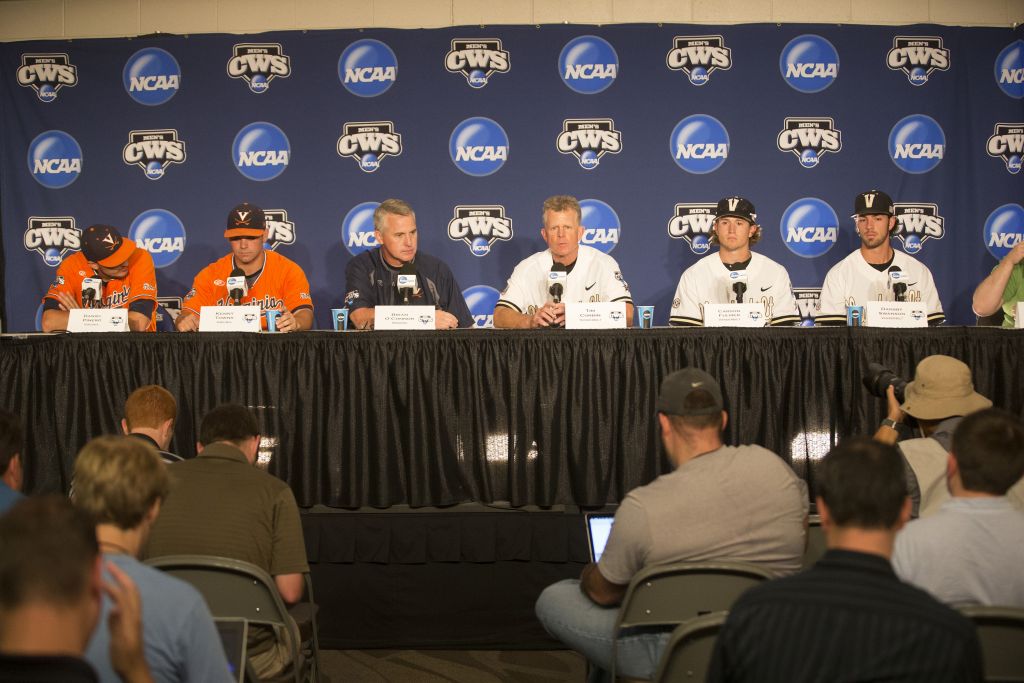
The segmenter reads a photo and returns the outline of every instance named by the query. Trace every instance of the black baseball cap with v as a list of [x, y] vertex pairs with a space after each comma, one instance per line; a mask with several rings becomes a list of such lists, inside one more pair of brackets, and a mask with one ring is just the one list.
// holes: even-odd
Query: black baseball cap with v
[[855, 212], [852, 217], [881, 214], [892, 216], [894, 215], [894, 203], [890, 196], [885, 192], [878, 190], [870, 190], [858, 194], [855, 200]]
[[122, 237], [118, 230], [113, 226], [101, 224], [95, 224], [83, 230], [81, 251], [88, 261], [106, 267], [116, 267], [124, 263], [135, 251], [136, 245], [133, 240]]

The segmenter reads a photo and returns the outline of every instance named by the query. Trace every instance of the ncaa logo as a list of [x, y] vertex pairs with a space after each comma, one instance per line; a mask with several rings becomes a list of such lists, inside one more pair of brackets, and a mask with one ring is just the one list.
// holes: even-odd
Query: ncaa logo
[[611, 252], [619, 241], [621, 226], [618, 215], [611, 206], [604, 202], [596, 199], [585, 199], [580, 201], [581, 214], [581, 224], [584, 229], [581, 243], [595, 248], [605, 253]]
[[295, 241], [295, 223], [289, 220], [287, 211], [279, 209], [265, 209], [266, 239], [264, 247], [270, 250], [276, 250], [281, 245], [292, 245]]
[[163, 177], [166, 167], [172, 163], [181, 164], [186, 160], [185, 142], [178, 138], [177, 130], [145, 130], [143, 131], [131, 131], [129, 135], [129, 143], [123, 148], [123, 162], [129, 165], [138, 165], [145, 173], [146, 177], [152, 180], [157, 180]]
[[803, 93], [816, 93], [828, 88], [838, 76], [839, 58], [835, 47], [823, 37], [811, 34], [805, 34], [792, 39], [782, 50], [779, 62], [781, 75], [789, 86]]
[[230, 78], [243, 79], [249, 84], [250, 91], [261, 94], [268, 90], [270, 82], [276, 77], [287, 78], [291, 73], [290, 57], [284, 54], [281, 44], [263, 43], [265, 44], [237, 44], [233, 46], [233, 57], [227, 62], [227, 72]]
[[909, 254], [916, 254], [922, 249], [923, 243], [929, 239], [941, 239], [944, 235], [944, 218], [938, 214], [939, 210], [937, 204], [917, 203], [895, 203], [894, 208], [894, 213], [896, 220], [894, 234], [903, 244], [903, 250]]
[[893, 42], [893, 48], [887, 53], [886, 64], [891, 70], [903, 71], [912, 85], [919, 86], [924, 85], [933, 71], [938, 70], [948, 70], [950, 63], [950, 50], [943, 48], [943, 41], [941, 37], [917, 37], [895, 36]]
[[502, 48], [501, 39], [452, 39], [451, 50], [445, 55], [445, 67], [448, 72], [462, 74], [472, 88], [481, 88], [486, 86], [491, 75], [495, 73], [507, 73], [510, 69], [510, 54]]
[[290, 158], [290, 143], [284, 132], [276, 126], [267, 122], [254, 122], [241, 129], [234, 139], [232, 147], [232, 156], [234, 164], [241, 174], [255, 181], [269, 181], [280, 175], [287, 168]]
[[474, 206], [455, 206], [453, 219], [448, 223], [448, 237], [455, 241], [464, 241], [475, 256], [482, 257], [488, 254], [495, 240], [509, 241], [513, 235], [512, 220], [505, 215], [505, 208], [501, 206]]
[[343, 243], [350, 254], [354, 256], [379, 246], [374, 231], [373, 215], [380, 202], [363, 202], [352, 208], [343, 219], [342, 232]]
[[394, 84], [397, 78], [397, 59], [390, 47], [381, 41], [372, 39], [363, 39], [353, 43], [344, 50], [338, 62], [338, 73], [341, 83], [350, 93], [362, 97], [373, 97], [383, 94]]
[[558, 60], [559, 75], [567, 87], [580, 94], [595, 94], [603, 91], [612, 85], [617, 77], [618, 67], [617, 53], [610, 43], [599, 37], [591, 35], [584, 35], [571, 40], [563, 47]]
[[81, 231], [75, 227], [75, 218], [69, 217], [30, 217], [28, 221], [28, 227], [24, 235], [23, 242], [25, 248], [30, 251], [37, 251], [42, 257], [45, 264], [53, 268], [60, 264], [67, 251], [80, 249], [80, 241]]
[[997, 123], [994, 128], [994, 133], [988, 140], [986, 146], [987, 153], [991, 156], [1003, 159], [1008, 172], [1012, 174], [1017, 174], [1021, 171], [1022, 154], [1024, 154], [1024, 123]]
[[1024, 98], [1024, 41], [1018, 40], [1009, 45], [1001, 51], [996, 60], [994, 69], [997, 83], [1000, 89], [1007, 95], [1015, 99]]
[[28, 169], [37, 182], [46, 187], [56, 189], [68, 186], [79, 177], [83, 166], [83, 157], [80, 146], [72, 136], [60, 130], [50, 130], [39, 135], [30, 144], [27, 157]]
[[155, 106], [163, 104], [171, 99], [180, 88], [181, 72], [178, 62], [169, 52], [159, 48], [144, 48], [130, 57], [123, 70], [123, 84], [129, 95], [138, 103], [149, 106]]
[[728, 157], [730, 144], [729, 135], [724, 125], [712, 116], [699, 114], [686, 117], [677, 124], [670, 135], [670, 154], [677, 165], [685, 171], [696, 174], [704, 174], [712, 172], [719, 168]]
[[668, 223], [668, 235], [674, 239], [685, 239], [689, 244], [691, 251], [695, 254], [702, 255], [707, 253], [710, 249], [710, 238], [716, 214], [717, 204], [713, 203], [698, 203], [694, 204], [675, 204], [674, 214]]
[[450, 156], [455, 165], [466, 174], [479, 177], [490, 175], [499, 170], [508, 159], [509, 149], [509, 140], [505, 130], [496, 122], [486, 117], [473, 117], [465, 120], [457, 125], [450, 136], [449, 145]]
[[402, 139], [400, 134], [396, 133], [393, 122], [366, 122], [344, 123], [341, 137], [337, 140], [337, 153], [343, 157], [349, 157], [357, 161], [361, 170], [368, 173], [376, 171], [384, 158], [391, 155], [396, 156], [402, 153]]
[[888, 141], [889, 154], [895, 164], [903, 171], [913, 174], [919, 174], [931, 171], [942, 161], [946, 142], [942, 127], [932, 118], [925, 115], [910, 115], [897, 122], [891, 130]]
[[77, 67], [69, 62], [68, 54], [22, 54], [21, 59], [21, 65], [17, 71], [17, 81], [20, 86], [33, 88], [36, 92], [38, 98], [44, 102], [51, 102], [56, 99], [58, 91], [63, 87], [74, 87], [77, 83]]
[[162, 209], [152, 209], [140, 213], [132, 222], [129, 232], [130, 238], [135, 241], [138, 247], [150, 253], [157, 268], [162, 268], [171, 265], [183, 254], [185, 248], [186, 232], [181, 220], [172, 212]]
[[618, 154], [622, 149], [621, 132], [616, 130], [613, 119], [568, 119], [563, 121], [563, 130], [556, 139], [556, 147], [561, 154], [574, 154], [582, 168], [591, 170], [597, 167], [602, 156], [606, 153]]
[[500, 295], [499, 291], [494, 288], [484, 285], [476, 285], [463, 290], [462, 294], [474, 320], [473, 328], [493, 328], [493, 314]]
[[731, 50], [725, 46], [724, 38], [720, 35], [710, 35], [706, 36], [677, 36], [673, 38], [673, 47], [666, 56], [666, 64], [669, 69], [684, 72], [692, 85], [702, 86], [708, 83], [711, 75], [716, 69], [728, 70], [732, 67]]
[[992, 256], [1000, 260], [1016, 245], [1024, 239], [1024, 208], [1017, 204], [1006, 204], [996, 209], [988, 216], [983, 229], [983, 234], [986, 246]]
[[822, 155], [827, 152], [838, 152], [842, 149], [841, 131], [835, 128], [833, 118], [785, 118], [783, 130], [777, 136], [777, 146], [780, 151], [793, 153], [804, 168], [813, 168], [817, 166]]
[[780, 231], [786, 245], [793, 253], [806, 258], [816, 258], [826, 253], [837, 243], [839, 219], [832, 207], [822, 200], [808, 196], [793, 202], [785, 211], [780, 222]]

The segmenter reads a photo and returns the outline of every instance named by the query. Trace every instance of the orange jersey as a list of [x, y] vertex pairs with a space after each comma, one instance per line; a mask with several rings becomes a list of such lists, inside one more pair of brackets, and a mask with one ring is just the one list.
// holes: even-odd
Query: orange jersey
[[[147, 331], [156, 331], [156, 319], [155, 315], [157, 290], [154, 264], [151, 255], [141, 248], [137, 248], [127, 260], [128, 274], [124, 279], [112, 279], [103, 283], [101, 299], [99, 303], [99, 308], [129, 308], [131, 304], [140, 301], [152, 301], [154, 305]], [[60, 291], [70, 295], [82, 306], [82, 283], [85, 278], [97, 276], [84, 255], [79, 251], [64, 259], [58, 268], [55, 280], [50, 286], [44, 298], [44, 304], [47, 299], [57, 301], [55, 294]]]

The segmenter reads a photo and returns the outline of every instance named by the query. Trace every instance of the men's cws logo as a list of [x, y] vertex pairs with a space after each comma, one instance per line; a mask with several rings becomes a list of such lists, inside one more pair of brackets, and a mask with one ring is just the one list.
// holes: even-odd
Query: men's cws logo
[[397, 80], [397, 59], [393, 51], [387, 44], [375, 39], [363, 39], [350, 44], [341, 55], [338, 64], [338, 75], [343, 86], [351, 93], [360, 97], [375, 97], [387, 91]]
[[618, 74], [619, 62], [616, 51], [608, 41], [593, 35], [584, 35], [571, 40], [563, 47], [558, 60], [559, 75], [567, 87], [580, 94], [594, 94], [602, 92], [613, 84]]
[[185, 142], [178, 138], [178, 131], [171, 129], [166, 130], [152, 130], [130, 131], [128, 144], [123, 148], [123, 162], [129, 165], [138, 165], [150, 180], [157, 180], [163, 177], [166, 168], [172, 163], [179, 164], [184, 163], [186, 159], [186, 153]]
[[886, 62], [889, 69], [896, 71], [903, 71], [912, 85], [917, 86], [924, 85], [934, 71], [939, 70], [943, 71], [948, 70], [950, 63], [950, 50], [943, 48], [943, 39], [939, 37], [920, 37], [896, 36], [893, 40], [893, 48], [887, 53]]
[[671, 70], [682, 71], [693, 85], [702, 86], [708, 83], [711, 75], [715, 70], [728, 70], [732, 67], [731, 49], [725, 46], [724, 38], [720, 35], [707, 35], [703, 36], [674, 36], [672, 49], [666, 54], [666, 65]]
[[822, 155], [827, 152], [839, 152], [842, 148], [841, 131], [836, 128], [832, 118], [788, 118], [784, 119], [784, 126], [777, 138], [777, 146], [780, 151], [793, 153], [804, 168], [813, 168], [817, 166]]
[[910, 115], [897, 122], [891, 130], [888, 141], [889, 154], [895, 164], [903, 171], [913, 174], [921, 174], [931, 171], [943, 160], [946, 143], [944, 132], [938, 122], [926, 115]]
[[131, 56], [124, 67], [122, 76], [125, 89], [135, 101], [148, 106], [156, 106], [166, 103], [176, 94], [180, 86], [181, 72], [178, 62], [169, 52], [159, 48], [144, 48]]
[[691, 250], [694, 254], [705, 255], [710, 249], [710, 237], [713, 227], [717, 205], [713, 203], [684, 203], [675, 205], [673, 217], [668, 222], [668, 235], [674, 239], [685, 239], [689, 244]]
[[284, 132], [273, 124], [266, 122], [254, 122], [241, 129], [234, 139], [232, 147], [233, 162], [241, 174], [255, 181], [269, 181], [282, 174], [290, 162], [290, 143]]
[[289, 220], [287, 211], [282, 209], [264, 209], [266, 228], [267, 233], [264, 248], [275, 251], [280, 245], [293, 245], [296, 240], [296, 230], [295, 223]]
[[379, 246], [374, 231], [373, 215], [380, 202], [371, 202], [359, 203], [349, 211], [343, 219], [342, 230], [343, 243], [350, 254], [354, 256]]
[[51, 130], [40, 134], [30, 144], [27, 157], [28, 169], [37, 182], [46, 187], [53, 189], [63, 188], [74, 182], [82, 172], [83, 164], [83, 156], [78, 142], [68, 133], [57, 130]]
[[157, 268], [162, 268], [171, 265], [185, 252], [186, 232], [182, 221], [172, 212], [162, 209], [152, 209], [140, 213], [132, 222], [129, 232], [130, 238], [135, 241], [138, 247], [150, 253]]
[[475, 256], [482, 257], [488, 254], [496, 240], [509, 241], [513, 236], [513, 221], [505, 215], [505, 207], [498, 205], [489, 206], [481, 205], [455, 206], [452, 220], [448, 224], [448, 235], [451, 240], [464, 242]]
[[994, 68], [996, 81], [1000, 89], [1007, 95], [1015, 99], [1024, 98], [1024, 41], [1017, 40], [1003, 49], [997, 57]]
[[399, 156], [402, 152], [402, 136], [396, 132], [392, 121], [378, 121], [376, 122], [355, 122], [343, 124], [342, 134], [337, 141], [337, 151], [340, 156], [355, 159], [361, 170], [368, 173], [376, 171], [384, 158], [388, 156]]
[[801, 319], [800, 326], [811, 327], [814, 325], [814, 315], [819, 303], [821, 288], [804, 288], [792, 287], [793, 294]]
[[462, 74], [472, 88], [482, 88], [487, 85], [491, 76], [495, 73], [507, 73], [510, 69], [510, 53], [504, 50], [500, 39], [485, 38], [487, 39], [452, 39], [451, 50], [446, 54], [444, 63], [447, 71]]
[[581, 223], [584, 228], [581, 243], [595, 248], [605, 253], [610, 253], [615, 247], [619, 241], [621, 230], [621, 225], [618, 215], [612, 207], [603, 201], [595, 199], [585, 199], [580, 201], [581, 214]]
[[719, 168], [728, 158], [730, 146], [729, 134], [724, 125], [712, 116], [701, 114], [695, 114], [682, 119], [674, 128], [670, 137], [670, 153], [676, 164], [685, 171], [696, 174], [704, 174], [712, 172]]
[[779, 61], [780, 71], [787, 84], [802, 93], [817, 93], [829, 87], [839, 75], [839, 58], [837, 50], [829, 41], [819, 35], [805, 34], [792, 39], [783, 49]]
[[837, 243], [839, 222], [836, 213], [830, 205], [818, 198], [809, 197], [797, 200], [788, 206], [780, 220], [780, 231], [785, 244], [793, 253], [806, 258], [816, 258], [826, 253]]
[[1000, 260], [1015, 246], [1024, 239], [1024, 207], [1013, 203], [1000, 206], [989, 215], [984, 225], [983, 232], [986, 247], [992, 256]]
[[994, 133], [988, 140], [986, 144], [986, 152], [993, 157], [1002, 158], [1008, 172], [1015, 175], [1020, 172], [1024, 150], [1024, 123], [997, 123], [994, 128]]
[[284, 54], [282, 46], [276, 43], [245, 43], [233, 45], [233, 55], [227, 63], [227, 74], [232, 78], [245, 80], [253, 93], [261, 94], [267, 91], [271, 82], [275, 77], [286, 78], [291, 75], [291, 64], [290, 57]]
[[922, 249], [924, 242], [930, 239], [942, 239], [945, 233], [944, 226], [944, 218], [940, 215], [938, 205], [930, 203], [895, 203], [894, 208], [894, 213], [896, 220], [894, 235], [899, 238], [903, 245], [903, 250], [909, 254], [916, 254]]
[[475, 328], [493, 328], [493, 314], [500, 295], [499, 291], [494, 288], [484, 285], [476, 285], [463, 290], [462, 294], [473, 318]]
[[556, 147], [560, 153], [575, 155], [581, 167], [591, 171], [599, 165], [601, 157], [606, 153], [618, 154], [622, 148], [622, 133], [616, 129], [613, 119], [565, 119], [563, 123], [563, 130], [556, 139]]
[[505, 130], [496, 122], [486, 117], [471, 117], [458, 124], [450, 135], [449, 146], [450, 156], [455, 165], [466, 174], [479, 177], [491, 175], [500, 169], [508, 159], [509, 151], [509, 140]]
[[24, 235], [23, 243], [26, 250], [39, 252], [47, 266], [54, 267], [60, 264], [65, 254], [70, 250], [80, 250], [80, 243], [81, 231], [75, 227], [75, 219], [69, 216], [64, 217], [29, 217], [28, 222], [28, 227]]
[[20, 86], [33, 88], [40, 100], [47, 103], [55, 100], [58, 92], [62, 87], [73, 87], [78, 84], [77, 67], [71, 63], [67, 54], [50, 53], [52, 54], [21, 54], [21, 65], [17, 71], [17, 81]]

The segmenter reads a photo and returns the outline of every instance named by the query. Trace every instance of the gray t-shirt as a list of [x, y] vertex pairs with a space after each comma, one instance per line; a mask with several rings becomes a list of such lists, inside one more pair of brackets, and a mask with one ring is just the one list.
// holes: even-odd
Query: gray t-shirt
[[801, 568], [805, 535], [804, 524], [809, 505], [806, 485], [779, 456], [759, 445], [725, 446], [686, 462], [676, 470], [628, 493], [617, 511], [608, 543], [598, 565], [600, 572], [609, 582], [626, 585], [640, 569], [650, 565], [676, 562], [727, 560], [756, 563], [778, 574], [794, 573]]

